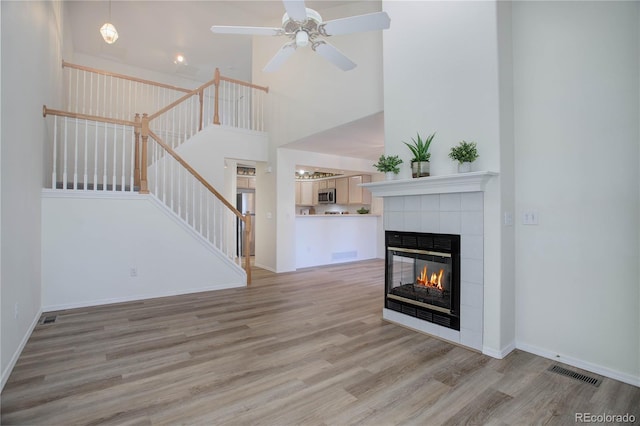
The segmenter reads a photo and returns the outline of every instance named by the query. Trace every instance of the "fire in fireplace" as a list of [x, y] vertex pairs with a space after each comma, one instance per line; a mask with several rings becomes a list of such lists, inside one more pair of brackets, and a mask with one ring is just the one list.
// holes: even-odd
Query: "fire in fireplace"
[[460, 235], [386, 231], [385, 235], [386, 247], [386, 261], [385, 282], [386, 292], [385, 307], [427, 321], [456, 330], [460, 329]]

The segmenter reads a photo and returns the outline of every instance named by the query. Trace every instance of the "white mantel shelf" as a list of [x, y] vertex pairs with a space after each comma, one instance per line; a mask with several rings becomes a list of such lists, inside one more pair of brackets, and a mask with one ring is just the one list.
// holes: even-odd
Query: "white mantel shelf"
[[487, 182], [493, 177], [498, 175], [498, 172], [484, 171], [460, 173], [450, 175], [432, 176], [417, 178], [383, 181], [369, 183], [365, 183], [358, 185], [369, 190], [373, 196], [380, 197], [402, 196], [415, 195], [472, 192], [484, 191]]

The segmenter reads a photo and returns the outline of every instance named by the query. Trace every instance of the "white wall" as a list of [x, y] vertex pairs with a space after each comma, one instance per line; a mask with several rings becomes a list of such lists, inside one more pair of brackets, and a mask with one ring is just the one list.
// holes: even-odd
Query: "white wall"
[[639, 209], [639, 81], [638, 2], [514, 2], [513, 7], [513, 50], [514, 54], [516, 210], [517, 216], [526, 210], [538, 210], [539, 226], [517, 226], [516, 251], [516, 318], [518, 346], [535, 353], [552, 357], [640, 385], [640, 340]]
[[[81, 306], [87, 306], [225, 288], [244, 286], [244, 271], [239, 268], [230, 268], [224, 255], [209, 246], [199, 236], [152, 197], [135, 194], [110, 197], [59, 193], [45, 193], [42, 202], [42, 302], [44, 311]], [[136, 272], [132, 277], [132, 267]]]
[[[409, 141], [418, 132], [423, 136], [436, 132], [431, 151], [431, 175], [449, 174], [455, 172], [456, 164], [448, 158], [449, 148], [462, 140], [477, 141], [480, 156], [475, 165], [475, 170], [501, 171], [501, 144], [506, 135], [501, 122], [501, 93], [499, 83], [499, 65], [501, 60], [498, 42], [497, 2], [384, 1], [383, 6], [392, 19], [392, 26], [383, 35], [384, 56], [385, 152], [400, 155], [406, 165], [401, 168], [400, 178], [410, 178], [410, 151], [401, 141]], [[485, 249], [484, 264], [484, 331], [483, 351], [499, 357], [514, 345], [513, 330], [503, 329], [502, 324], [514, 321], [513, 312], [506, 309], [502, 301], [506, 286], [513, 286], [512, 282], [502, 277], [502, 196], [501, 177], [496, 177], [487, 184], [485, 195], [486, 214], [484, 220]]]
[[[1, 295], [2, 303], [0, 360], [3, 386], [40, 314], [41, 301], [40, 228], [40, 195], [42, 183], [43, 144], [47, 130], [45, 121], [42, 117], [42, 104], [58, 104], [60, 93], [62, 8], [61, 2], [53, 1], [1, 1], [2, 76], [1, 181], [2, 210], [1, 217]], [[19, 311], [15, 316], [16, 305]]]
[[[266, 161], [268, 157], [268, 139], [265, 133], [217, 125], [212, 125], [195, 135], [175, 150], [186, 161], [212, 185], [221, 192], [225, 187], [227, 179], [225, 177], [225, 159], [238, 159], [248, 161]], [[226, 195], [231, 203], [235, 204], [235, 192]], [[233, 180], [237, 174], [232, 173]]]
[[[342, 71], [307, 47], [298, 49], [277, 72], [265, 73], [261, 70], [288, 39], [281, 37], [253, 37], [253, 83], [270, 87], [266, 105], [270, 145], [269, 164], [257, 168], [258, 175], [265, 173], [266, 167], [271, 167], [272, 172], [265, 175], [265, 179], [258, 182], [256, 204], [265, 213], [256, 216], [257, 235], [256, 262], [268, 269], [282, 271], [295, 270], [295, 254], [290, 247], [294, 245], [294, 230], [293, 166], [289, 164], [281, 165], [277, 148], [302, 138], [379, 112], [383, 110], [381, 31], [330, 37], [328, 41], [357, 63], [357, 68], [347, 72]], [[322, 12], [323, 20], [327, 20], [373, 12], [381, 10], [379, 1], [366, 1], [346, 4]], [[273, 22], [273, 26], [279, 26], [281, 22]]]

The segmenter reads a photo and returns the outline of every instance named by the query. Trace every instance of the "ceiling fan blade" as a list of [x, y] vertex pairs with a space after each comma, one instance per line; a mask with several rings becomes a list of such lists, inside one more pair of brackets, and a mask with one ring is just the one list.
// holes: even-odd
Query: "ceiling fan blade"
[[264, 27], [235, 26], [221, 26], [215, 25], [210, 28], [213, 33], [226, 34], [233, 34], [256, 35], [260, 35], [277, 36], [283, 34], [282, 28]]
[[325, 22], [319, 26], [319, 31], [322, 35], [329, 36], [376, 30], [388, 29], [390, 26], [390, 19], [386, 12], [377, 12], [373, 13], [337, 19]]
[[350, 70], [356, 67], [357, 65], [332, 45], [321, 40], [313, 44], [312, 49], [325, 58], [344, 71]]
[[284, 44], [281, 48], [276, 54], [263, 69], [263, 71], [268, 72], [272, 72], [277, 70], [295, 51], [297, 46], [295, 42]]
[[303, 22], [307, 20], [307, 15], [306, 8], [304, 0], [283, 0], [283, 2], [286, 12], [291, 19], [298, 22]]

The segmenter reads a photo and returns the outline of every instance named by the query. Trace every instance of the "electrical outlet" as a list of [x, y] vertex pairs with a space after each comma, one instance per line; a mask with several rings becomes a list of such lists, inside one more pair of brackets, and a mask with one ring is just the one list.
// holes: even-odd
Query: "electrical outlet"
[[130, 270], [130, 276], [133, 277], [137, 277], [138, 275], [137, 268], [133, 267], [131, 267]]

